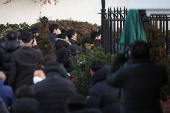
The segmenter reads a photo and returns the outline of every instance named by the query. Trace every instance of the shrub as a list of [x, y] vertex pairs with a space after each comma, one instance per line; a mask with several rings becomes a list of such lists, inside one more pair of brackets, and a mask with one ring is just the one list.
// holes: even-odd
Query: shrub
[[[84, 22], [74, 21], [70, 19], [71, 20], [60, 20], [56, 19], [58, 20], [53, 21], [55, 20], [51, 20], [46, 23], [46, 27], [48, 31], [48, 29], [49, 25], [54, 24], [58, 24], [60, 28], [60, 30], [64, 30], [75, 29], [78, 37], [78, 42], [81, 43], [81, 39], [84, 37], [86, 37], [90, 36], [91, 33], [98, 30], [98, 28], [96, 24], [93, 25], [87, 22]], [[32, 28], [38, 27], [40, 23], [41, 22], [38, 22], [34, 24], [33, 23]]]
[[78, 52], [78, 55], [76, 57], [77, 59], [76, 60], [72, 60], [72, 63], [71, 64], [73, 68], [73, 71], [69, 74], [71, 74], [71, 76], [75, 78], [75, 81], [74, 82], [77, 90], [77, 94], [78, 93], [82, 94], [87, 95], [90, 88], [91, 81], [91, 77], [92, 77], [90, 73], [89, 67], [89, 63], [94, 59], [99, 59], [106, 65], [110, 65], [110, 64], [114, 57], [114, 55], [109, 54], [105, 54], [102, 47], [97, 47], [92, 50], [87, 50], [87, 54], [86, 55], [82, 54], [84, 53]]
[[[170, 71], [169, 73], [170, 67], [170, 58], [169, 60], [167, 53], [166, 55], [166, 51], [163, 45], [165, 45], [164, 40], [163, 38], [162, 40], [161, 33], [162, 35], [162, 30], [158, 28], [157, 23], [158, 22], [154, 20], [153, 23], [149, 22], [149, 23], [145, 25], [145, 33], [148, 43], [150, 47], [151, 60], [159, 65], [160, 65], [166, 68], [168, 73], [169, 78], [170, 76]], [[168, 84], [164, 86], [161, 91], [161, 99], [165, 101], [167, 98], [167, 96], [170, 92], [170, 84]]]

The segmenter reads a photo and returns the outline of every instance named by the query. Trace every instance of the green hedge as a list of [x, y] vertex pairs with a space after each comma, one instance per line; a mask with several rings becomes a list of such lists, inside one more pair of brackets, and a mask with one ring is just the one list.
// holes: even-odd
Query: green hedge
[[77, 58], [76, 60], [72, 60], [72, 61], [71, 65], [72, 63], [73, 71], [69, 74], [71, 74], [71, 76], [75, 78], [75, 81], [74, 81], [77, 91], [77, 93], [84, 94], [86, 97], [90, 88], [91, 82], [91, 77], [92, 77], [90, 73], [89, 66], [90, 62], [94, 59], [99, 59], [106, 65], [110, 65], [111, 61], [114, 59], [114, 55], [109, 54], [105, 54], [102, 47], [96, 47], [94, 48], [92, 49], [94, 50], [89, 50], [88, 48], [87, 53], [85, 56], [83, 53], [79, 52], [78, 53], [76, 57]]

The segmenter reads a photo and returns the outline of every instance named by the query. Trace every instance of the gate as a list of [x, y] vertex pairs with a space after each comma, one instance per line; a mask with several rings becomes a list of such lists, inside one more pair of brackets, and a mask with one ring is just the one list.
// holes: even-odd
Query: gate
[[[106, 53], [108, 53], [115, 54], [115, 55], [119, 53], [121, 49], [119, 42], [123, 29], [125, 22], [128, 11], [127, 8], [124, 7], [123, 9], [118, 7], [113, 9], [113, 10], [110, 8], [109, 7], [106, 13], [105, 4], [105, 0], [102, 0], [101, 18], [101, 45], [103, 46], [105, 54]], [[168, 54], [169, 49], [168, 30], [169, 30], [168, 28], [170, 20], [170, 15], [158, 14], [152, 15], [149, 17], [147, 17], [145, 11], [143, 10], [139, 10], [139, 12], [142, 23], [143, 24], [149, 20], [152, 22], [154, 20], [156, 20], [159, 28], [162, 29], [162, 35], [161, 35], [164, 40], [165, 38], [166, 48], [166, 53]]]

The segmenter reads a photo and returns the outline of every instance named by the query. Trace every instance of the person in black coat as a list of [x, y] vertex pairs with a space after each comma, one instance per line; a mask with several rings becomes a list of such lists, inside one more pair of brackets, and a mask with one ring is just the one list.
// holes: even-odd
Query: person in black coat
[[92, 77], [92, 82], [91, 87], [88, 94], [87, 99], [87, 104], [89, 108], [97, 108], [101, 109], [103, 113], [120, 113], [120, 102], [118, 98], [118, 94], [119, 90], [118, 88], [114, 88], [108, 85], [107, 84], [105, 80], [106, 80], [108, 72], [109, 72], [109, 66], [105, 66], [101, 60], [95, 59], [93, 60], [92, 60], [89, 66]]
[[61, 73], [60, 66], [61, 65], [57, 62], [50, 63], [50, 62], [46, 65], [45, 66], [45, 71], [46, 79], [39, 82], [35, 84], [34, 84], [33, 88], [35, 92], [36, 98], [40, 103], [40, 113], [66, 113], [66, 102], [69, 97], [70, 96], [76, 93], [76, 91], [75, 87], [71, 81], [66, 79], [65, 78]]
[[110, 86], [117, 87], [122, 87], [123, 89], [122, 111], [122, 113], [162, 113], [162, 111], [160, 103], [160, 91], [161, 87], [165, 85], [168, 81], [166, 70], [162, 67], [155, 64], [150, 61], [150, 51], [149, 47], [146, 42], [142, 41], [135, 41], [130, 50], [130, 58], [131, 66], [126, 68], [122, 68], [117, 71], [117, 70], [122, 62], [123, 64], [126, 60], [125, 56], [127, 55], [125, 54], [121, 54], [116, 57], [111, 66], [110, 74], [109, 74], [107, 78], [107, 82]]
[[68, 45], [67, 50], [63, 58], [63, 65], [67, 71], [67, 72], [71, 72], [72, 71], [71, 60], [76, 60], [77, 51], [79, 51], [79, 47], [77, 45], [73, 44], [69, 46]]
[[67, 31], [67, 36], [69, 40], [69, 42], [72, 44], [74, 44], [78, 46], [82, 45], [78, 43], [77, 40], [77, 34], [75, 30], [73, 29], [71, 29]]
[[82, 48], [79, 50], [84, 53], [85, 56], [87, 53], [87, 49], [90, 49], [91, 50], [93, 45], [92, 45], [94, 41], [93, 40], [91, 37], [85, 37], [82, 39], [82, 43], [80, 44], [82, 44]]
[[0, 50], [2, 52], [3, 56], [3, 60], [4, 64], [2, 70], [2, 72], [3, 70], [6, 76], [6, 79], [4, 83], [6, 85], [8, 84], [9, 74], [11, 62], [11, 57], [13, 52], [17, 51], [20, 47], [20, 43], [18, 41], [16, 32], [12, 31], [9, 31], [6, 36], [7, 40], [6, 42], [2, 43]]
[[66, 34], [59, 34], [57, 39], [56, 40], [55, 44], [56, 50], [55, 51], [57, 58], [57, 62], [62, 63], [64, 55], [66, 52], [68, 46], [72, 44], [69, 42], [68, 41], [68, 36], [67, 38]]
[[20, 49], [12, 54], [11, 64], [10, 69], [9, 79], [8, 84], [13, 88], [14, 92], [20, 87], [24, 85], [33, 85], [33, 77], [34, 71], [37, 66], [42, 58], [42, 54], [40, 49], [38, 47], [35, 39], [34, 38], [34, 42], [32, 45], [33, 40], [32, 38], [32, 34], [28, 32], [23, 32], [20, 34], [21, 44], [22, 44]]

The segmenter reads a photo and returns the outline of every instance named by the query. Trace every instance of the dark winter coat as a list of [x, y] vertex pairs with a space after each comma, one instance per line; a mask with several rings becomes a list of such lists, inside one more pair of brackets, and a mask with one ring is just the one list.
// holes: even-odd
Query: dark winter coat
[[[120, 69], [113, 74], [112, 74], [107, 78], [107, 82], [110, 86], [117, 87], [121, 87], [123, 88], [123, 92], [122, 109], [123, 109], [122, 113], [162, 113], [161, 107], [160, 104], [160, 98], [159, 92], [160, 94], [160, 88], [167, 83], [168, 79], [167, 74], [165, 69], [160, 66], [147, 62], [142, 61], [138, 62], [137, 59], [134, 64], [133, 61], [131, 67], [123, 68]], [[120, 67], [120, 62], [116, 61], [118, 59], [115, 59], [112, 66], [116, 65], [114, 66], [116, 67], [111, 67], [114, 71], [114, 68], [118, 68], [117, 67], [118, 64]]]
[[68, 46], [72, 44], [71, 43], [64, 40], [60, 38], [57, 38], [55, 44], [56, 50], [55, 51], [57, 58], [57, 62], [62, 63], [64, 55], [66, 52]]
[[50, 38], [51, 42], [55, 44], [55, 41], [57, 37], [57, 34], [55, 33], [48, 33], [48, 35]]
[[2, 72], [3, 70], [6, 76], [6, 79], [4, 83], [5, 84], [9, 83], [8, 82], [9, 76], [10, 67], [11, 63], [11, 59], [12, 53], [19, 49], [20, 47], [20, 43], [15, 40], [11, 40], [13, 41], [8, 41], [3, 43], [1, 46], [0, 51], [2, 52], [3, 56], [3, 60], [4, 64], [2, 70]]
[[103, 67], [94, 73], [93, 77], [92, 78], [92, 85], [89, 91], [88, 97], [87, 99], [87, 103], [90, 108], [97, 108], [101, 109], [103, 113], [120, 113], [120, 102], [118, 98], [118, 94], [119, 90], [118, 88], [114, 88], [106, 84], [106, 78], [109, 71], [109, 67], [107, 66], [105, 66]]
[[9, 112], [2, 99], [0, 97], [0, 113], [9, 113]]
[[69, 46], [68, 45], [66, 53], [63, 58], [63, 65], [67, 71], [67, 72], [71, 72], [72, 70], [71, 62], [71, 58], [73, 58], [74, 61], [75, 59], [74, 58], [76, 57], [77, 53], [78, 50], [79, 52], [79, 47], [77, 45], [73, 44]]
[[55, 52], [55, 41], [57, 37], [57, 34], [55, 33], [48, 33], [48, 35], [50, 38], [53, 48], [53, 52]]
[[40, 103], [40, 109], [39, 113], [66, 113], [66, 102], [70, 95], [75, 94], [76, 92], [75, 88], [73, 84], [70, 80], [67, 80], [63, 78], [62, 79], [58, 73], [53, 73], [51, 72], [46, 75], [47, 77], [46, 79], [40, 82], [39, 82], [33, 86], [33, 88], [35, 92], [36, 98]]
[[4, 85], [2, 79], [0, 79], [0, 96], [3, 100], [7, 107], [10, 107], [12, 104], [14, 100], [14, 94], [12, 88], [8, 86]]
[[17, 51], [12, 54], [12, 57], [10, 71], [9, 81], [8, 84], [13, 88], [14, 92], [20, 87], [24, 85], [33, 85], [33, 74], [35, 70], [35, 69], [39, 63], [42, 58], [41, 50], [36, 45], [34, 48], [29, 46], [29, 48], [27, 45], [26, 47], [22, 47]]

